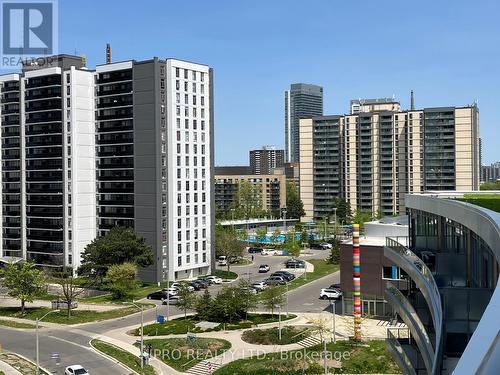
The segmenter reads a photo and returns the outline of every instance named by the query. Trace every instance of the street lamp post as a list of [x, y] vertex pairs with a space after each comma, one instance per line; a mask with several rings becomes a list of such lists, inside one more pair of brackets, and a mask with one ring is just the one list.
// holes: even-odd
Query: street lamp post
[[333, 300], [330, 301], [330, 302], [332, 309], [332, 339], [333, 343], [336, 343], [336, 308], [335, 304]]
[[134, 306], [139, 309], [140, 309], [141, 313], [141, 343], [140, 347], [141, 353], [140, 352], [141, 369], [145, 368], [144, 367], [144, 337], [143, 332], [144, 324], [143, 309], [143, 305], [138, 305], [133, 301], [131, 302], [125, 302], [125, 304], [129, 304]]
[[170, 289], [169, 272], [169, 268], [167, 268], [167, 308], [166, 319], [167, 323], [169, 321], [170, 309]]
[[286, 315], [288, 319], [289, 313], [288, 298], [288, 294], [289, 288], [288, 283], [284, 284], [286, 285]]
[[337, 213], [337, 207], [335, 207], [333, 208], [334, 212], [334, 237], [336, 240], [337, 230], [337, 216], [336, 211]]
[[41, 321], [47, 316], [52, 313], [60, 311], [61, 310], [51, 310], [41, 317], [36, 319], [36, 375], [40, 375], [39, 356], [39, 322]]
[[279, 333], [278, 331], [279, 335], [279, 341], [281, 342], [282, 337], [281, 324], [281, 303], [279, 306]]

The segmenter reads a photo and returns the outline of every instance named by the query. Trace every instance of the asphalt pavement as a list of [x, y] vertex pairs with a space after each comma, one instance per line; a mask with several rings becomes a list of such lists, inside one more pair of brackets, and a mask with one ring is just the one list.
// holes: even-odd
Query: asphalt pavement
[[[99, 322], [83, 324], [76, 327], [63, 327], [59, 329], [44, 328], [40, 330], [40, 365], [46, 368], [55, 374], [63, 374], [66, 366], [80, 364], [89, 370], [92, 375], [129, 374], [129, 372], [114, 362], [103, 357], [90, 348], [89, 341], [96, 336], [112, 330], [140, 324], [140, 312], [121, 318]], [[339, 271], [322, 279], [314, 281], [288, 293], [288, 311], [293, 312], [312, 312], [331, 311], [330, 303], [319, 299], [319, 293], [320, 289], [339, 282]], [[238, 273], [240, 279], [247, 279], [251, 282], [265, 280], [272, 272], [282, 269], [288, 257], [280, 256], [267, 256], [253, 253], [253, 263], [246, 266], [230, 266], [231, 271]], [[0, 328], [0, 344], [3, 349], [21, 354], [35, 362], [35, 334], [34, 330], [25, 331]], [[155, 319], [156, 313], [167, 316], [167, 306], [161, 305], [161, 301], [149, 301], [157, 304], [157, 309], [144, 310], [144, 322], [150, 322]], [[305, 260], [323, 258], [328, 255], [327, 251], [318, 250], [300, 258]], [[272, 269], [267, 273], [259, 273], [258, 269], [261, 264], [267, 264]], [[219, 285], [213, 285], [208, 288], [213, 295], [223, 287]], [[58, 367], [52, 357], [55, 352], [60, 355], [61, 362]], [[170, 315], [175, 315], [182, 312], [171, 304], [170, 309]], [[251, 255], [247, 255], [247, 259], [251, 259]], [[337, 306], [337, 314], [341, 310]], [[227, 269], [226, 266], [219, 269]]]

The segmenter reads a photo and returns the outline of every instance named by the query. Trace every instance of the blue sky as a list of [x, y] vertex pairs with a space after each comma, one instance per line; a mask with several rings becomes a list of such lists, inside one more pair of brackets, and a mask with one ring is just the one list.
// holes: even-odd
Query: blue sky
[[81, 1], [59, 0], [59, 52], [86, 54], [89, 67], [105, 62], [105, 43], [111, 43], [113, 60], [144, 59], [154, 56], [173, 57], [205, 63], [215, 68], [216, 165], [248, 164], [248, 150], [268, 143], [284, 147], [284, 105], [283, 92], [290, 83], [301, 82], [323, 85], [325, 94], [325, 114], [346, 113], [351, 98], [396, 96], [404, 108], [408, 108], [410, 89], [415, 91], [416, 107], [467, 105], [478, 99], [480, 111], [480, 130], [483, 141], [483, 162], [500, 161], [500, 143], [496, 137], [500, 120], [499, 100], [500, 80], [500, 3], [496, 1], [343, 1], [339, 0], [309, 1], [278, 0], [268, 1], [213, 0], [207, 1], [131, 1], [121, 0]]

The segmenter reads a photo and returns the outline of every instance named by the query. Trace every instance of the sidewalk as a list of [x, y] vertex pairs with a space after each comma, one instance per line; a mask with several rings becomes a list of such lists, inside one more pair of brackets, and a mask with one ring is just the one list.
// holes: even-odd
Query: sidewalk
[[21, 373], [9, 365], [4, 362], [0, 360], [0, 371], [2, 371], [7, 375], [22, 375]]
[[[203, 362], [210, 362], [219, 366], [227, 364], [238, 359], [275, 352], [303, 349], [299, 343], [284, 345], [260, 345], [247, 343], [241, 339], [242, 332], [247, 330], [277, 327], [280, 323], [276, 322], [261, 325], [249, 329], [229, 331], [220, 331], [197, 333], [196, 336], [202, 338], [212, 338], [228, 340], [231, 344], [231, 348], [225, 353], [213, 358], [208, 359]], [[139, 350], [132, 345], [141, 338], [138, 336], [131, 336], [126, 333], [137, 328], [137, 325], [127, 327], [108, 331], [101, 335], [99, 339], [112, 343], [134, 354], [139, 355]], [[375, 319], [365, 319], [362, 323], [362, 327], [363, 337], [373, 339], [382, 339], [386, 337], [386, 327], [380, 324], [380, 321]], [[328, 313], [317, 314], [309, 313], [296, 313], [297, 317], [291, 320], [282, 322], [282, 327], [287, 326], [294, 326], [309, 325], [312, 319], [316, 319], [320, 317], [333, 323], [332, 315]], [[337, 339], [345, 339], [352, 335], [353, 318], [350, 316], [345, 316], [335, 315], [336, 335]], [[165, 374], [181, 374], [158, 360], [155, 360], [154, 367], [159, 366], [159, 370], [168, 370]], [[187, 334], [174, 334], [176, 335], [152, 336], [145, 336], [145, 340], [150, 339], [185, 338]], [[171, 319], [183, 316], [182, 314], [177, 316], [172, 316]], [[166, 372], [160, 372], [161, 375]]]
[[[123, 305], [103, 304], [87, 304], [78, 302], [78, 310], [85, 310], [96, 311], [100, 312], [114, 310], [119, 309], [124, 307]], [[14, 298], [1, 296], [0, 299], [0, 307], [20, 307], [20, 302]], [[32, 303], [26, 302], [26, 308], [45, 307], [51, 308], [51, 301], [43, 300], [36, 300]]]

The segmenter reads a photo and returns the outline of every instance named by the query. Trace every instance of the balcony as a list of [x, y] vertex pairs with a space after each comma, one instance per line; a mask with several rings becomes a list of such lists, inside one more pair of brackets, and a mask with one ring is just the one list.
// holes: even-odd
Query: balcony
[[418, 346], [421, 355], [424, 361], [426, 369], [429, 374], [432, 372], [432, 367], [434, 355], [434, 350], [426, 330], [417, 313], [411, 304], [402, 293], [402, 292], [389, 282], [386, 284], [385, 295], [386, 299], [388, 302], [398, 314], [409, 328], [413, 338]]
[[[440, 293], [432, 273], [422, 260], [417, 256], [407, 247], [396, 240], [388, 237], [384, 249], [384, 255], [407, 273], [415, 283], [427, 302], [432, 318], [435, 334], [434, 354], [430, 374], [438, 374], [441, 366], [440, 360], [441, 360], [443, 324], [443, 313]], [[425, 351], [421, 351], [422, 357], [428, 356]], [[394, 308], [398, 308], [398, 303], [395, 303]], [[394, 292], [390, 295], [395, 299]]]
[[[399, 340], [401, 339], [400, 333], [400, 329], [397, 330], [398, 334], [396, 336], [391, 329], [388, 329], [387, 334], [386, 345], [388, 350], [404, 374], [409, 375], [417, 375], [412, 362], [410, 358], [409, 358]], [[405, 338], [409, 338], [409, 334], [405, 334]]]

